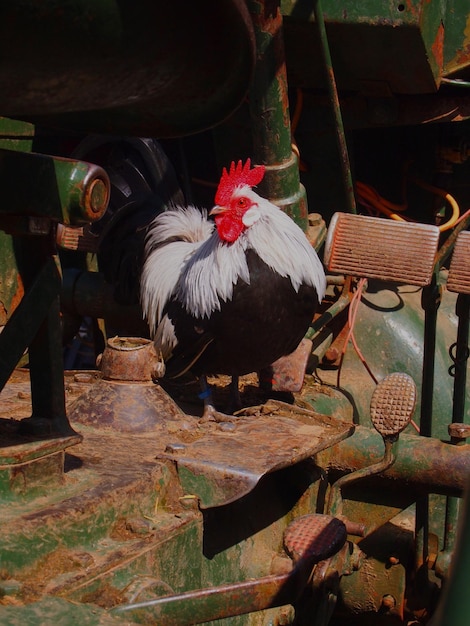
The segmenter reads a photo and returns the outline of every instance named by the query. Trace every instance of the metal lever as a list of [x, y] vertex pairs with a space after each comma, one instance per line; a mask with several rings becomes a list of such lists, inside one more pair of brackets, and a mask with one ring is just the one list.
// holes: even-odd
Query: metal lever
[[361, 479], [384, 472], [395, 462], [396, 456], [394, 452], [394, 448], [400, 434], [410, 422], [416, 405], [417, 395], [416, 385], [409, 375], [402, 373], [392, 373], [378, 384], [371, 398], [370, 411], [372, 424], [382, 437], [384, 441], [385, 451], [382, 460], [374, 464], [344, 476], [338, 480], [332, 485], [328, 504], [328, 514], [337, 517], [341, 515], [342, 507], [342, 490], [344, 486], [349, 485]]
[[297, 518], [287, 528], [284, 535], [284, 545], [286, 551], [292, 559], [294, 566], [290, 572], [209, 588], [192, 590], [177, 594], [160, 597], [150, 600], [115, 607], [110, 613], [128, 619], [156, 623], [170, 623], [176, 626], [201, 623], [294, 603], [299, 597], [309, 581], [314, 565], [335, 554], [345, 545], [347, 534], [344, 522], [326, 515], [312, 514]]

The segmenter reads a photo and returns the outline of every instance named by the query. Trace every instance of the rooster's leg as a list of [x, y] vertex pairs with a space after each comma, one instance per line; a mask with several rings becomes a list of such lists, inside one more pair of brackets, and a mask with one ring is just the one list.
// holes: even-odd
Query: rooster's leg
[[199, 378], [199, 382], [201, 390], [199, 398], [203, 400], [204, 406], [202, 418], [203, 421], [215, 421], [217, 412], [213, 402], [213, 398], [211, 388], [207, 381], [206, 375], [201, 375]]
[[[203, 374], [199, 379], [201, 390], [199, 397], [203, 400], [204, 404], [203, 414], [201, 420], [202, 421], [228, 422], [237, 418], [216, 410], [213, 401], [212, 392], [210, 386], [208, 385], [206, 377]], [[230, 388], [231, 402], [232, 407], [241, 401], [238, 390], [238, 376], [233, 376]]]
[[242, 409], [242, 404], [239, 389], [239, 376], [235, 375], [231, 377], [230, 390], [230, 395], [228, 404], [227, 409], [227, 413], [231, 414], [238, 410]]

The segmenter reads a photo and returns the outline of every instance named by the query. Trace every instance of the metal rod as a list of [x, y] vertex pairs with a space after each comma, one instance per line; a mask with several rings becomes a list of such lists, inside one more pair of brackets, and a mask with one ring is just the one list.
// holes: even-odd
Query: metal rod
[[[457, 298], [456, 311], [458, 322], [455, 361], [455, 371], [454, 382], [452, 423], [464, 423], [466, 395], [467, 365], [469, 354], [468, 342], [470, 314], [470, 297], [466, 294], [459, 294]], [[447, 577], [449, 568], [456, 543], [458, 522], [461, 505], [461, 499], [449, 495], [446, 500], [446, 511], [443, 546], [443, 550], [439, 555], [435, 570], [443, 577]], [[464, 441], [451, 436], [451, 441], [456, 445], [463, 445]]]
[[464, 422], [466, 395], [467, 366], [469, 355], [469, 348], [468, 344], [470, 315], [470, 296], [466, 294], [459, 294], [457, 298], [456, 309], [456, 313], [458, 317], [458, 323], [456, 347], [455, 360], [455, 369], [453, 399], [453, 407], [452, 422]]
[[249, 613], [295, 602], [307, 583], [314, 564], [310, 559], [299, 561], [292, 571], [286, 574], [273, 575], [251, 580], [202, 589], [194, 590], [127, 605], [118, 606], [112, 610], [113, 614], [133, 619], [133, 614], [142, 616], [153, 623], [163, 623], [167, 626], [181, 626], [200, 623]]
[[343, 288], [340, 296], [331, 306], [312, 323], [305, 336], [306, 339], [314, 339], [322, 329], [325, 326], [350, 305], [350, 291], [352, 280], [351, 276], [347, 276], [343, 284]]
[[[406, 484], [413, 492], [417, 489], [421, 492], [437, 493], [461, 496], [470, 474], [470, 458], [468, 445], [454, 446], [435, 438], [417, 436], [405, 432], [400, 435], [400, 452], [395, 463], [387, 470], [385, 477], [400, 484], [400, 489], [405, 489]], [[317, 464], [329, 471], [350, 472], [372, 464], [383, 452], [383, 441], [381, 436], [373, 429], [357, 425], [352, 436], [317, 454]]]
[[335, 122], [337, 144], [339, 152], [343, 183], [347, 201], [349, 207], [349, 211], [353, 213], [357, 212], [349, 158], [347, 145], [335, 77], [328, 41], [322, 7], [321, 0], [314, 0], [314, 14], [320, 42], [320, 46], [324, 64], [329, 95]]
[[342, 511], [342, 489], [346, 486], [350, 485], [364, 478], [379, 474], [383, 472], [393, 465], [396, 459], [394, 452], [394, 444], [398, 443], [398, 438], [384, 437], [384, 443], [385, 449], [383, 458], [376, 463], [355, 471], [340, 478], [332, 485], [327, 510], [328, 514], [336, 517], [341, 515]]

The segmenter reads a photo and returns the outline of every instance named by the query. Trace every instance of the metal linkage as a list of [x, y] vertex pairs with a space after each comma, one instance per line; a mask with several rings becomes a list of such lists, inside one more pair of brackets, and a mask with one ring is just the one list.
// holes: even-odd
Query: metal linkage
[[[456, 312], [458, 319], [457, 338], [456, 342], [451, 348], [451, 356], [454, 361], [454, 378], [452, 422], [449, 426], [449, 434], [454, 445], [462, 445], [470, 434], [470, 425], [465, 424], [465, 416], [467, 369], [469, 354], [468, 340], [469, 336], [470, 308], [470, 231], [462, 231], [457, 237], [450, 265], [447, 283], [447, 289], [452, 292], [457, 293]], [[449, 568], [456, 542], [458, 521], [461, 507], [461, 499], [454, 497], [448, 497], [446, 503], [446, 518], [443, 550], [439, 553], [436, 563], [436, 571], [440, 576], [447, 577]], [[456, 349], [452, 356], [452, 348]]]

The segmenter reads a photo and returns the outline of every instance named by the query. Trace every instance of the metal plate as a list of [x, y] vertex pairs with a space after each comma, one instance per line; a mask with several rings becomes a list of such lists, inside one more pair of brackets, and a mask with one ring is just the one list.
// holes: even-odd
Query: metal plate
[[408, 284], [423, 286], [430, 284], [434, 267], [434, 262], [439, 239], [439, 229], [435, 226], [417, 223], [405, 222], [344, 213], [336, 213], [330, 223], [325, 249], [325, 264], [330, 272]]
[[183, 487], [187, 493], [196, 493], [202, 509], [227, 504], [249, 493], [265, 474], [293, 465], [344, 439], [353, 433], [354, 425], [295, 406], [271, 400], [256, 409], [252, 415], [238, 417], [234, 421], [206, 425], [211, 428], [195, 441], [188, 443], [178, 443], [168, 446], [161, 458], [170, 458], [176, 462]]
[[[133, 450], [151, 463], [169, 459], [175, 463], [184, 492], [197, 498], [202, 509], [231, 503], [250, 492], [264, 475], [300, 462], [346, 438], [354, 432], [355, 425], [301, 407], [271, 400], [265, 404], [243, 410], [245, 414], [221, 423], [201, 420], [198, 416], [182, 412], [169, 396], [156, 384], [151, 392], [148, 385], [110, 382], [106, 388], [106, 403], [102, 403], [102, 415], [96, 408], [100, 401], [90, 409], [90, 400], [96, 392], [103, 392], [106, 381], [100, 379], [99, 372], [67, 372], [65, 377], [66, 399], [69, 418], [78, 432], [83, 432], [83, 446], [97, 449], [100, 440], [114, 451], [104, 456], [109, 464], [120, 463], [124, 447], [126, 455]], [[17, 369], [1, 394], [0, 417], [13, 422], [30, 414], [31, 406], [28, 371]], [[40, 450], [41, 442], [33, 441], [28, 445], [28, 455]], [[153, 412], [149, 409], [152, 400]]]

